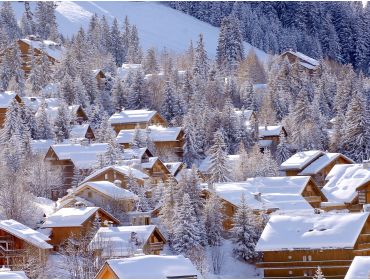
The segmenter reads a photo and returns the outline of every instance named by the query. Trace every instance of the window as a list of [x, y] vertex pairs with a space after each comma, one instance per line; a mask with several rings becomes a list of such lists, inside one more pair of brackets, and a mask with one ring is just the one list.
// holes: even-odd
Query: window
[[105, 174], [104, 176], [105, 180], [108, 180], [108, 174]]
[[312, 261], [312, 256], [310, 254], [308, 257], [308, 261]]
[[89, 199], [90, 198], [92, 197], [92, 192], [89, 191], [87, 194]]
[[291, 270], [288, 272], [290, 276], [291, 274], [292, 276], [293, 272]]
[[303, 261], [306, 262], [307, 260], [307, 256], [303, 256]]
[[288, 259], [291, 260], [292, 258], [292, 256], [288, 256]]

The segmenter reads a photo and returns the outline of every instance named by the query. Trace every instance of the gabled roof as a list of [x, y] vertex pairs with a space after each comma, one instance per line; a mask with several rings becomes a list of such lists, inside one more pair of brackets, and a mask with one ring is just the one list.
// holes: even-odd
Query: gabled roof
[[121, 112], [113, 114], [109, 119], [110, 123], [112, 124], [116, 124], [135, 123], [148, 122], [153, 118], [156, 113], [157, 115], [157, 111], [151, 111], [149, 110], [144, 109], [140, 110], [122, 110]]
[[352, 160], [342, 154], [338, 153], [325, 153], [302, 170], [298, 175], [312, 175], [317, 173], [336, 160], [340, 157], [342, 157], [346, 159], [349, 163], [354, 163]]
[[370, 213], [347, 213], [333, 214], [329, 213], [323, 214], [312, 214], [302, 215], [295, 213], [290, 215], [272, 215], [259, 240], [256, 247], [256, 251], [275, 251], [301, 249], [352, 249], [354, 246]]
[[107, 181], [94, 181], [92, 182], [88, 182], [84, 183], [77, 188], [73, 194], [77, 195], [81, 192], [87, 188], [90, 188], [107, 196], [115, 200], [135, 199], [135, 200], [139, 198], [133, 193], [121, 187], [116, 186], [114, 183]]
[[176, 176], [177, 173], [184, 167], [184, 163], [182, 162], [167, 162], [163, 164], [166, 166], [166, 167], [170, 172], [172, 176]]
[[[160, 142], [177, 141], [179, 135], [183, 128], [179, 127], [167, 127], [157, 126], [153, 125], [148, 127], [149, 131], [149, 135], [150, 139], [154, 142]], [[135, 129], [132, 129], [128, 130], [121, 130], [117, 136], [116, 141], [121, 144], [132, 143], [134, 137]], [[145, 135], [147, 131], [148, 130], [144, 129], [140, 129]]]
[[284, 129], [282, 125], [279, 125], [275, 126], [259, 126], [258, 131], [259, 129], [259, 137], [260, 137], [279, 136], [283, 130]]
[[138, 238], [139, 244], [136, 249], [143, 249], [144, 246], [148, 241], [151, 235], [157, 230], [157, 233], [163, 240], [165, 243], [165, 238], [161, 234], [155, 225], [141, 225], [139, 226], [131, 226], [109, 227], [103, 227], [99, 229], [90, 243], [90, 247], [94, 249], [103, 249], [103, 255], [114, 257], [121, 257], [130, 255], [131, 244], [130, 242], [132, 233], [136, 233], [136, 237]]
[[319, 157], [323, 155], [324, 154], [322, 151], [318, 150], [309, 150], [311, 151], [306, 151], [298, 152], [285, 161], [280, 165], [280, 170], [284, 171], [285, 170], [301, 170], [303, 169]]
[[132, 176], [136, 179], [143, 180], [147, 179], [150, 177], [148, 175], [136, 169], [129, 166], [123, 165], [111, 165], [113, 166], [108, 166], [97, 170], [95, 171], [84, 179], [83, 182], [84, 183], [88, 182], [103, 173], [111, 169], [127, 177], [131, 175]]
[[344, 202], [349, 203], [353, 201], [356, 197], [358, 188], [359, 188], [370, 181], [370, 169], [363, 166], [363, 164], [339, 164], [335, 165], [326, 177], [327, 183], [322, 189], [323, 192], [330, 202]]
[[57, 156], [59, 160], [71, 160], [75, 166], [81, 169], [88, 169], [93, 167], [98, 161], [98, 156], [105, 154], [108, 148], [108, 143], [93, 143], [88, 145], [76, 144], [56, 144], [49, 147], [54, 151]]
[[17, 93], [16, 93], [12, 91], [6, 91], [4, 92], [0, 92], [0, 107], [1, 109], [5, 109], [9, 107], [13, 100], [13, 99], [18, 98], [18, 99], [20, 98]]
[[288, 54], [288, 53], [296, 57], [300, 60], [299, 63], [301, 65], [311, 70], [315, 69], [319, 66], [320, 62], [319, 61], [304, 54], [300, 52], [296, 52], [291, 50], [283, 53], [282, 55]]
[[344, 279], [367, 279], [369, 278], [370, 270], [370, 256], [355, 256]]
[[119, 221], [101, 208], [97, 207], [86, 207], [83, 206], [75, 208], [74, 207], [68, 208], [62, 208], [57, 211], [51, 215], [47, 217], [45, 223], [40, 227], [44, 228], [65, 227], [80, 227], [87, 220], [98, 211], [101, 211], [108, 216], [113, 220], [119, 223]]
[[34, 246], [41, 249], [51, 249], [52, 247], [51, 245], [46, 242], [51, 240], [48, 237], [43, 234], [28, 227], [14, 220], [10, 219], [8, 220], [1, 220], [0, 223], [0, 229], [1, 229]]
[[128, 148], [124, 149], [123, 158], [124, 160], [139, 159], [144, 158], [142, 157], [146, 154], [150, 157], [154, 156], [153, 155], [148, 149], [147, 147], [142, 147], [144, 148]]
[[61, 60], [64, 49], [61, 45], [55, 42], [48, 40], [42, 40], [44, 41], [38, 40], [31, 40], [26, 38], [20, 40], [33, 48], [41, 51], [43, 48], [47, 55], [48, 55], [58, 61], [60, 61]]
[[190, 260], [181, 255], [173, 256], [146, 255], [144, 256], [140, 256], [128, 258], [107, 260], [107, 264], [120, 279], [155, 279], [178, 278], [190, 277], [193, 276], [198, 277], [200, 274]]
[[90, 126], [89, 124], [78, 124], [71, 126], [71, 130], [69, 134], [70, 136], [70, 138], [85, 138], [85, 136]]

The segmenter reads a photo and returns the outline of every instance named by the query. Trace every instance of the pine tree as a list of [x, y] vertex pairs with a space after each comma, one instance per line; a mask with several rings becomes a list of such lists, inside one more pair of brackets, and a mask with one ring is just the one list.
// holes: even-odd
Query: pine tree
[[149, 48], [151, 49], [148, 49], [145, 57], [143, 61], [143, 67], [145, 74], [154, 74], [158, 73], [159, 69], [158, 61], [157, 61], [155, 49], [153, 48]]
[[246, 261], [251, 262], [255, 261], [259, 256], [255, 249], [257, 243], [259, 238], [257, 230], [256, 222], [256, 218], [251, 209], [247, 206], [244, 193], [243, 192], [240, 203], [234, 215], [233, 222], [234, 226], [232, 230], [232, 240], [234, 245], [233, 252], [234, 256], [241, 259]]
[[135, 25], [133, 25], [130, 31], [129, 40], [128, 50], [126, 59], [128, 63], [138, 64], [141, 63], [142, 57], [142, 50], [140, 46], [139, 38], [137, 28]]
[[222, 221], [222, 204], [214, 192], [210, 192], [209, 196], [205, 204], [204, 209], [204, 220], [205, 232], [207, 239], [208, 244], [212, 246], [218, 246], [221, 244], [223, 228]]
[[37, 132], [36, 137], [37, 135], [37, 139], [53, 139], [54, 136], [52, 128], [50, 123], [48, 119], [48, 116], [45, 109], [46, 107], [45, 101], [43, 100], [36, 116], [36, 120]]
[[84, 108], [88, 108], [90, 104], [89, 98], [87, 94], [87, 92], [84, 85], [79, 77], [76, 77], [73, 82], [73, 92], [74, 92], [73, 96], [73, 100], [72, 104], [76, 104], [80, 105]]
[[12, 4], [9, 2], [3, 2], [0, 11], [0, 24], [5, 32], [9, 41], [8, 43], [12, 42], [20, 37], [20, 30], [18, 26], [16, 17], [12, 8]]
[[74, 90], [72, 78], [67, 74], [66, 74], [61, 82], [60, 88], [61, 92], [61, 95], [66, 103], [69, 105], [71, 105], [73, 104], [75, 91]]
[[176, 178], [170, 177], [168, 181], [165, 183], [163, 197], [162, 195], [161, 203], [162, 207], [161, 207], [159, 216], [160, 218], [160, 222], [165, 228], [168, 234], [170, 244], [171, 244], [173, 236], [174, 226], [174, 222], [173, 224], [175, 213], [175, 199], [174, 197], [175, 187], [177, 183], [175, 179]]
[[120, 32], [118, 22], [116, 18], [114, 18], [109, 35], [110, 35], [110, 42], [109, 50], [112, 54], [115, 60], [116, 65], [121, 66], [124, 60], [124, 51], [123, 49], [121, 33]]
[[145, 94], [145, 89], [144, 76], [142, 72], [140, 71], [135, 71], [133, 74], [133, 80], [128, 93], [128, 109], [141, 109], [146, 108], [146, 103], [147, 105]]
[[20, 25], [22, 36], [29, 35], [35, 34], [35, 23], [33, 19], [33, 14], [30, 7], [30, 3], [27, 1], [24, 2], [25, 8], [25, 10], [22, 16]]
[[203, 39], [203, 35], [199, 33], [199, 39], [197, 43], [197, 46], [195, 50], [194, 60], [193, 71], [193, 76], [202, 79], [206, 79], [208, 75], [208, 70], [209, 70], [207, 53], [205, 49]]
[[108, 146], [107, 150], [104, 154], [105, 167], [106, 166], [108, 166], [117, 164], [118, 161], [122, 159], [123, 155], [123, 150], [122, 146], [119, 145], [121, 144], [116, 143], [115, 139], [108, 142]]
[[141, 129], [139, 125], [135, 127], [135, 129], [134, 134], [132, 139], [131, 148], [136, 149], [137, 149], [141, 148], [146, 147], [147, 142], [146, 137], [147, 139], [147, 136], [143, 130]]
[[56, 21], [55, 10], [56, 6], [54, 2], [37, 2], [36, 7], [35, 15], [37, 34], [43, 39], [47, 39], [56, 40], [59, 38], [55, 38], [56, 33], [57, 29], [57, 25]]
[[181, 203], [177, 203], [175, 208], [174, 225], [173, 240], [172, 245], [174, 250], [178, 253], [185, 253], [185, 254], [194, 248], [200, 246], [200, 238], [199, 233], [197, 227], [196, 216], [193, 208], [191, 204], [190, 198], [188, 194], [185, 194], [182, 199]]
[[210, 163], [209, 171], [211, 175], [210, 181], [211, 183], [220, 182], [225, 182], [229, 181], [229, 172], [227, 160], [227, 155], [225, 151], [225, 144], [223, 138], [222, 131], [217, 131], [214, 135], [214, 142], [213, 146], [209, 149]]
[[107, 143], [111, 141], [114, 141], [116, 135], [109, 121], [109, 118], [107, 114], [103, 114], [103, 116], [100, 124], [96, 129], [96, 141], [100, 142], [101, 143]]
[[166, 81], [164, 89], [164, 100], [162, 104], [161, 111], [161, 115], [170, 123], [177, 115], [179, 110], [177, 101], [175, 95], [174, 88], [173, 84], [169, 81]]
[[62, 103], [58, 108], [56, 118], [54, 122], [54, 131], [57, 142], [59, 143], [63, 142], [64, 139], [68, 139], [69, 138], [70, 128], [70, 113], [68, 108], [66, 104]]
[[117, 77], [114, 83], [112, 91], [112, 98], [113, 108], [118, 111], [119, 111], [128, 106], [127, 101], [127, 93], [121, 80]]
[[320, 266], [318, 266], [314, 276], [313, 278], [316, 279], [325, 279], [325, 277]]
[[278, 164], [280, 164], [288, 159], [292, 154], [288, 146], [287, 140], [285, 134], [282, 132], [280, 135], [280, 141], [278, 145], [277, 146], [275, 156]]

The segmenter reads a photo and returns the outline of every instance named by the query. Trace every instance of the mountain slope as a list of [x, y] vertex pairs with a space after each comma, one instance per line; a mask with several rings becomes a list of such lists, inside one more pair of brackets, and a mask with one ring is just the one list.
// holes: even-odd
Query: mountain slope
[[[137, 26], [142, 46], [145, 50], [153, 46], [160, 50], [164, 48], [177, 52], [184, 52], [188, 47], [191, 39], [195, 43], [199, 33], [203, 33], [205, 41], [205, 46], [209, 56], [214, 57], [216, 53], [217, 42], [219, 29], [183, 13], [156, 2], [115, 2], [111, 1], [91, 2], [77, 2], [63, 1], [58, 3], [57, 11], [57, 20], [60, 32], [66, 36], [70, 36], [76, 32], [80, 27], [87, 27], [90, 17], [95, 13], [99, 15], [105, 15], [110, 22], [115, 16], [119, 21], [121, 25], [124, 21], [125, 17], [128, 16], [130, 22]], [[23, 3], [13, 2], [13, 6], [19, 19], [22, 14], [24, 9]], [[265, 60], [267, 56], [263, 51], [256, 49], [257, 54], [261, 60]], [[252, 45], [245, 43], [245, 51], [248, 52]]]

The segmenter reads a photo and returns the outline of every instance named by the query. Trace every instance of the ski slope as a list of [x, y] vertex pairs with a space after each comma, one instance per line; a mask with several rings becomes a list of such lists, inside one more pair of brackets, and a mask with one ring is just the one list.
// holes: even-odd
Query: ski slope
[[[217, 42], [219, 29], [196, 19], [179, 11], [172, 9], [158, 2], [130, 2], [122, 1], [118, 2], [108, 1], [101, 1], [95, 2], [87, 1], [81, 2], [61, 1], [57, 3], [56, 13], [59, 30], [63, 35], [70, 37], [77, 32], [80, 27], [87, 27], [91, 16], [95, 13], [100, 16], [105, 15], [110, 22], [116, 17], [122, 25], [126, 16], [128, 16], [130, 23], [135, 24], [138, 28], [141, 45], [145, 49], [152, 47], [162, 50], [164, 48], [178, 53], [183, 52], [187, 49], [191, 40], [195, 43], [200, 32], [204, 35], [205, 46], [209, 56], [214, 57], [216, 53]], [[12, 3], [18, 18], [20, 18], [24, 10], [24, 3], [16, 2]], [[256, 48], [256, 53], [261, 60], [266, 61], [267, 54]], [[248, 52], [252, 46], [249, 44], [245, 43], [245, 51]]]

